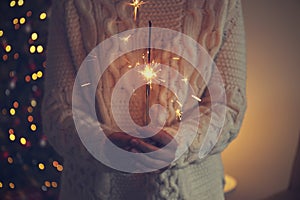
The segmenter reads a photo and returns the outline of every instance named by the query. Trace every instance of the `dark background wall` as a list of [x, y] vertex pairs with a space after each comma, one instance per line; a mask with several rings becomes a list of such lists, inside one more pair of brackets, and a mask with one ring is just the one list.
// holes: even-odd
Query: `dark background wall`
[[230, 200], [254, 200], [263, 198], [269, 195], [285, 189], [288, 185], [292, 164], [295, 154], [300, 128], [300, 87], [300, 1], [296, 0], [242, 0], [244, 12], [248, 55], [248, 79], [247, 84], [248, 108], [243, 126], [239, 136], [227, 150], [223, 154], [225, 169], [228, 173], [234, 176], [238, 179], [238, 186], [236, 191], [230, 195]]

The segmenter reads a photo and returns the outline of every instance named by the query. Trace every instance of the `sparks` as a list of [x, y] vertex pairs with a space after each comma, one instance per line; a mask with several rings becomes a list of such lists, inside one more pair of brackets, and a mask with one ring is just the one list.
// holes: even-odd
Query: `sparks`
[[129, 3], [130, 6], [134, 7], [134, 21], [136, 21], [137, 20], [138, 10], [139, 9], [141, 5], [145, 4], [146, 2], [138, 0], [133, 0], [132, 3]]
[[203, 101], [198, 97], [194, 95], [192, 95], [192, 99], [193, 98], [199, 102]]
[[180, 107], [183, 107], [182, 103], [180, 101], [176, 100], [176, 101]]
[[128, 36], [120, 38], [123, 42], [128, 42], [131, 36], [132, 35], [128, 35]]
[[188, 84], [188, 79], [187, 78], [183, 78], [182, 81], [186, 84]]
[[177, 120], [180, 121], [182, 120], [182, 111], [179, 109], [178, 108], [175, 112]]
[[91, 83], [84, 83], [86, 84], [82, 84], [81, 87], [85, 87], [91, 85]]
[[155, 66], [154, 67], [150, 66], [153, 64], [146, 64], [146, 68], [145, 66], [144, 70], [140, 71], [140, 74], [142, 74], [146, 80], [147, 82], [147, 84], [151, 84], [153, 79], [157, 77], [157, 71], [154, 70]]

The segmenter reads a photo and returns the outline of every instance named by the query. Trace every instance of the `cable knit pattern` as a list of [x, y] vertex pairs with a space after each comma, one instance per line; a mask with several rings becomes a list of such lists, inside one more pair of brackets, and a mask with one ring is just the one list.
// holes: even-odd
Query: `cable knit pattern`
[[[56, 0], [53, 4], [49, 33], [47, 64], [47, 70], [45, 82], [45, 95], [43, 105], [43, 119], [44, 129], [52, 145], [64, 158], [64, 169], [63, 173], [60, 199], [169, 199], [216, 200], [223, 199], [222, 186], [223, 172], [220, 153], [237, 135], [243, 118], [246, 106], [245, 85], [246, 74], [244, 32], [240, 0], [150, 0], [139, 9], [138, 23], [133, 21], [132, 8], [128, 6], [126, 1], [120, 0]], [[188, 79], [194, 89], [203, 100], [199, 108], [203, 117], [198, 128], [199, 133], [187, 152], [178, 160], [172, 164], [171, 168], [160, 174], [124, 174], [108, 168], [96, 160], [90, 155], [82, 144], [77, 134], [72, 117], [72, 89], [77, 70], [85, 57], [98, 43], [115, 34], [132, 28], [147, 26], [148, 19], [152, 21], [154, 26], [172, 29], [185, 33], [200, 43], [215, 61], [225, 84], [227, 100], [227, 105], [218, 105], [226, 108], [226, 121], [217, 144], [207, 157], [199, 159], [198, 154], [211, 117], [217, 113], [212, 113], [210, 107], [212, 103], [202, 77], [185, 61], [181, 59], [177, 62], [172, 61], [170, 52], [153, 51], [153, 58], [160, 63], [168, 65], [177, 70]], [[127, 65], [136, 63], [144, 52], [140, 50], [123, 56], [109, 66], [99, 83], [96, 95], [97, 110], [101, 124], [110, 132], [119, 130], [112, 116], [110, 101], [113, 88], [118, 79], [128, 70]], [[168, 109], [169, 116], [164, 130], [175, 136], [178, 124], [175, 115], [176, 106], [170, 103], [174, 96], [167, 88], [154, 86], [150, 102], [159, 103]], [[130, 103], [130, 108], [133, 120], [139, 125], [143, 125], [145, 117], [143, 111], [144, 94], [141, 90], [136, 92]], [[212, 88], [217, 90], [219, 83], [214, 76], [213, 69], [208, 67], [205, 76], [209, 77]], [[81, 123], [88, 128], [98, 124], [87, 117]], [[118, 51], [118, 45], [112, 43], [108, 53]], [[82, 98], [88, 103], [92, 99]], [[166, 79], [173, 79], [166, 74]]]

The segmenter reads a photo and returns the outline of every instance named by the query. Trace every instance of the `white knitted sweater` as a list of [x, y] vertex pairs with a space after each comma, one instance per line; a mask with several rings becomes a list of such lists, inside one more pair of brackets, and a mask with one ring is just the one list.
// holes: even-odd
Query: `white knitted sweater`
[[[150, 0], [139, 9], [138, 27], [146, 27], [149, 19], [154, 26], [172, 29], [187, 34], [203, 46], [214, 60], [222, 76], [225, 86], [227, 101], [226, 105], [219, 105], [226, 107], [226, 120], [220, 138], [213, 150], [206, 158], [199, 160], [198, 155], [199, 148], [207, 129], [210, 118], [213, 114], [210, 109], [211, 104], [207, 87], [200, 75], [196, 74], [189, 64], [183, 60], [171, 64], [170, 54], [162, 52], [154, 52], [153, 57], [160, 63], [170, 65], [188, 77], [193, 88], [203, 100], [199, 106], [200, 111], [205, 114], [205, 118], [200, 123], [199, 132], [197, 137], [189, 149], [181, 158], [171, 165], [171, 168], [160, 174], [125, 174], [106, 167], [91, 156], [82, 144], [76, 132], [72, 115], [72, 90], [77, 70], [86, 56], [98, 43], [115, 34], [136, 27], [132, 14], [132, 8], [127, 5], [128, 1], [118, 0], [55, 0], [53, 4], [49, 33], [45, 93], [43, 105], [43, 116], [44, 130], [53, 146], [64, 158], [64, 170], [62, 176], [60, 199], [187, 199], [216, 200], [223, 199], [222, 184], [223, 171], [220, 153], [238, 134], [246, 107], [245, 85], [246, 73], [244, 31], [241, 6], [240, 0]], [[112, 130], [117, 130], [110, 108], [109, 99], [116, 81], [125, 73], [129, 62], [134, 64], [141, 55], [141, 50], [128, 55], [124, 55], [110, 66], [101, 79], [97, 91], [97, 102], [98, 112], [101, 123]], [[165, 130], [172, 134], [176, 132], [175, 108], [168, 104], [172, 95], [166, 88], [153, 88], [152, 102], [161, 104], [169, 109], [169, 117], [166, 124]], [[140, 103], [145, 94], [137, 92], [137, 97], [131, 101], [130, 108], [133, 120], [138, 124], [143, 124], [144, 114], [144, 104]], [[208, 69], [206, 75], [211, 79], [211, 84], [215, 84], [212, 73], [213, 69]]]

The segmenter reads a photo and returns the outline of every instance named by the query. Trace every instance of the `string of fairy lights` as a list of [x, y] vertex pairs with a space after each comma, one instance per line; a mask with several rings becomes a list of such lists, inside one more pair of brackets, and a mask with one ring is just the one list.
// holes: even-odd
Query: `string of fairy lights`
[[[58, 193], [60, 172], [63, 171], [62, 159], [56, 153], [48, 143], [46, 137], [42, 132], [40, 111], [43, 92], [43, 84], [44, 70], [47, 66], [45, 57], [46, 51], [47, 32], [48, 18], [52, 14], [48, 12], [51, 2], [48, 0], [5, 0], [7, 1], [0, 1], [0, 82], [0, 146], [1, 151], [0, 158], [0, 197], [6, 199], [19, 199], [22, 197], [37, 194], [31, 199], [55, 199]], [[138, 9], [145, 3], [142, 1], [135, 0], [130, 4], [134, 9], [134, 14], [135, 20], [138, 15]]]
[[62, 159], [58, 156], [48, 143], [47, 138], [43, 133], [40, 113], [43, 90], [44, 69], [46, 68], [46, 48], [48, 19], [51, 14], [49, 10], [51, 2], [47, 0], [7, 0], [0, 2], [0, 150], [0, 199], [21, 199], [25, 197], [29, 199], [56, 199], [58, 193], [60, 173], [63, 171]]

